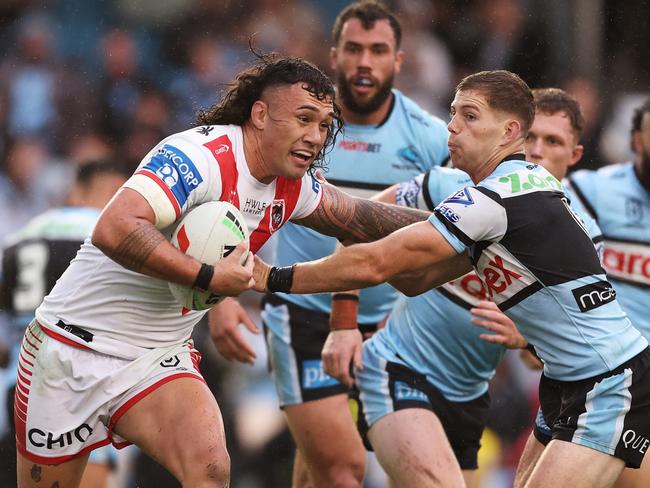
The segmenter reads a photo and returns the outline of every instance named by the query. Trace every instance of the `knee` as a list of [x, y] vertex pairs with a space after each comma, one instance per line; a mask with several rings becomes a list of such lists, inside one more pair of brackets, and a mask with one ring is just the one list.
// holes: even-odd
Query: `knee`
[[190, 469], [186, 469], [182, 481], [183, 488], [226, 488], [230, 486], [230, 458], [228, 452], [222, 448], [214, 448], [209, 450], [202, 455], [195, 458]]

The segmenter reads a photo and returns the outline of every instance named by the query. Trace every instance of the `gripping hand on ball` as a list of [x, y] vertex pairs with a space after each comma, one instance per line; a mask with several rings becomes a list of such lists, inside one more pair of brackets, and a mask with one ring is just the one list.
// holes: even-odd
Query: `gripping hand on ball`
[[254, 255], [249, 252], [244, 263], [241, 263], [242, 257], [247, 250], [245, 243], [241, 243], [226, 257], [217, 261], [214, 265], [214, 273], [211, 281], [209, 291], [228, 296], [237, 296], [243, 292], [253, 287], [255, 283], [253, 277]]

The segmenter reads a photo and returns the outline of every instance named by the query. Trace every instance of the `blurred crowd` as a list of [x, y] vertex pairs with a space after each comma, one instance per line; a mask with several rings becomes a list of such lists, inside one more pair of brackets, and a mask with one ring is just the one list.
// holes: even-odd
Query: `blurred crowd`
[[[0, 244], [31, 217], [64, 201], [77, 166], [91, 160], [109, 159], [133, 170], [143, 157], [162, 137], [192, 126], [197, 109], [212, 104], [236, 72], [252, 60], [250, 45], [262, 51], [305, 57], [329, 72], [330, 28], [337, 13], [350, 2], [341, 0], [5, 0], [0, 5]], [[578, 98], [587, 122], [583, 138], [585, 153], [579, 168], [593, 168], [628, 159], [629, 112], [650, 85], [650, 74], [645, 66], [650, 34], [636, 18], [650, 18], [649, 2], [534, 0], [396, 0], [385, 2], [398, 13], [404, 27], [405, 66], [395, 85], [431, 112], [445, 119], [454, 86], [464, 75], [484, 69], [508, 69], [519, 73], [532, 87], [561, 86]], [[262, 341], [256, 368], [228, 365], [218, 358], [204, 329], [196, 331], [206, 359], [202, 366], [224, 412], [233, 463], [233, 486], [288, 486], [292, 447], [265, 371]], [[515, 353], [504, 362], [492, 386], [493, 412], [482, 463], [495, 468], [486, 474], [485, 486], [499, 486], [498, 477], [513, 470], [536, 408], [536, 377], [523, 371]], [[597, 10], [595, 42], [586, 53], [583, 37], [595, 34], [581, 27], [586, 7]], [[151, 486], [159, 475], [153, 464], [138, 461], [138, 486]]]

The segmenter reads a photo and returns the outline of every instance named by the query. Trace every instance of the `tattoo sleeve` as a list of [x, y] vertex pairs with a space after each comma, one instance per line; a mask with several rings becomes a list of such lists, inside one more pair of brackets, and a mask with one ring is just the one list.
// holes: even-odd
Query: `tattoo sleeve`
[[157, 230], [153, 224], [146, 223], [140, 226], [125, 237], [122, 241], [109, 256], [112, 259], [127, 268], [136, 271], [141, 271], [147, 259], [157, 246], [165, 240], [164, 236]]
[[302, 219], [294, 220], [297, 224], [309, 227], [323, 234], [333, 236], [341, 240], [351, 240], [357, 242], [369, 242], [382, 238], [396, 230], [411, 224], [425, 220], [429, 217], [430, 213], [410, 208], [387, 204], [351, 196], [331, 185], [325, 184], [323, 188], [324, 193], [320, 206], [310, 215]]

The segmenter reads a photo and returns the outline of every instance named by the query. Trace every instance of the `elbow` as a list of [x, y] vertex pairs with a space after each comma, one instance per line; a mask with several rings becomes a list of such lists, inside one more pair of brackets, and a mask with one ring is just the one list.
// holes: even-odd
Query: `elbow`
[[105, 253], [111, 250], [112, 246], [109, 237], [110, 233], [105, 230], [104, 227], [99, 225], [99, 222], [93, 231], [91, 235], [91, 243], [100, 250]]

